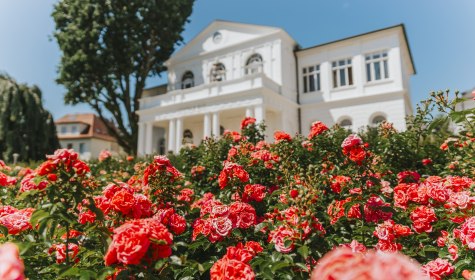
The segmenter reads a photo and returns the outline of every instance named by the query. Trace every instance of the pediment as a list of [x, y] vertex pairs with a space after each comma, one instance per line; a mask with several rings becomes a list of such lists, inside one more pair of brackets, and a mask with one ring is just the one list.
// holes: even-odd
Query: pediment
[[184, 60], [211, 52], [237, 45], [250, 40], [280, 32], [282, 29], [274, 27], [240, 23], [218, 20], [216, 20], [209, 25], [182, 48], [172, 55], [167, 62], [167, 64]]

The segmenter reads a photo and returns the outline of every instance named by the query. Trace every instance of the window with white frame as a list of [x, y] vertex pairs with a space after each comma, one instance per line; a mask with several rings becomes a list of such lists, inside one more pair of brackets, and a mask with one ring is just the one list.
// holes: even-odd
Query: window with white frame
[[317, 91], [320, 91], [320, 65], [315, 65], [313, 66], [305, 67], [302, 69], [303, 83], [303, 92], [305, 93]]
[[246, 75], [255, 73], [259, 73], [262, 72], [263, 64], [262, 56], [256, 53], [250, 56], [246, 63], [245, 69], [245, 73]]
[[367, 81], [368, 82], [376, 81], [390, 78], [389, 77], [388, 62], [388, 55], [387, 51], [380, 52], [369, 54], [365, 56]]
[[348, 130], [352, 130], [352, 120], [350, 118], [346, 118], [342, 120], [339, 123], [340, 127], [344, 128]]
[[382, 115], [377, 115], [375, 116], [374, 116], [371, 122], [371, 125], [375, 127], [379, 125], [381, 123], [385, 121], [386, 121], [386, 117]]
[[210, 74], [210, 81], [212, 82], [216, 82], [225, 81], [226, 79], [226, 71], [225, 66], [221, 63], [217, 63], [213, 65]]
[[353, 85], [352, 61], [351, 59], [341, 59], [343, 60], [333, 61], [332, 63], [333, 88], [343, 87], [346, 86]]
[[193, 134], [191, 130], [187, 129], [185, 131], [184, 129], [183, 136], [183, 143], [188, 144], [193, 144]]
[[194, 76], [192, 72], [190, 71], [186, 71], [188, 72], [185, 72], [182, 78], [181, 87], [183, 89], [185, 89], [190, 88], [194, 86]]

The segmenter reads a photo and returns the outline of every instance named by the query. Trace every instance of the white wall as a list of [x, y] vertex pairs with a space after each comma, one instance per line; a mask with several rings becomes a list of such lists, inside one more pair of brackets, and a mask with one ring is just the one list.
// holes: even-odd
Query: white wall
[[[303, 106], [302, 111], [302, 131], [304, 135], [308, 134], [311, 124], [315, 121], [322, 121], [328, 126], [332, 126], [343, 119], [348, 117], [352, 119], [352, 127], [354, 132], [371, 124], [372, 119], [377, 115], [382, 115], [386, 117], [387, 121], [392, 122], [397, 130], [406, 130], [405, 117], [405, 105], [402, 98], [394, 98], [389, 100], [381, 99], [372, 101], [370, 100], [352, 100], [328, 103], [321, 107], [319, 104], [312, 104], [307, 106]], [[401, 96], [402, 92], [397, 95]]]
[[[401, 91], [405, 89], [403, 86], [408, 84], [407, 82], [403, 83], [401, 60], [400, 43], [398, 33], [394, 32], [367, 38], [354, 39], [298, 52], [297, 54], [299, 61], [299, 80], [300, 100], [302, 104], [306, 104], [315, 102], [339, 100], [386, 93], [386, 92]], [[380, 51], [388, 51], [388, 57], [389, 79], [371, 82], [367, 82], [366, 77], [366, 70], [365, 55]], [[333, 83], [331, 63], [340, 59], [346, 59], [349, 57], [352, 61], [353, 85], [339, 88], [333, 88]], [[320, 65], [321, 88], [321, 92], [304, 93], [302, 69], [313, 65]], [[406, 75], [405, 80], [408, 80], [408, 75]]]
[[[61, 148], [67, 148], [68, 144], [72, 144], [72, 148], [79, 154], [82, 160], [88, 160], [93, 158], [97, 158], [102, 150], [108, 150], [114, 153], [118, 153], [122, 152], [122, 150], [117, 143], [112, 142], [94, 138], [82, 139], [60, 140]], [[80, 153], [80, 144], [83, 143], [85, 148], [84, 149], [84, 153]]]

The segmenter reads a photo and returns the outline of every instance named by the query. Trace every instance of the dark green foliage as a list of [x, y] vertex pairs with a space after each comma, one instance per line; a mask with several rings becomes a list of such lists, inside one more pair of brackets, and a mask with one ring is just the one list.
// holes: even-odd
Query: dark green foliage
[[43, 159], [46, 154], [51, 154], [55, 149], [59, 148], [59, 143], [56, 134], [56, 129], [51, 114], [43, 108], [41, 99], [42, 95], [40, 89], [36, 86], [30, 87], [24, 84], [19, 84], [9, 77], [5, 75], [0, 75], [0, 159], [8, 161], [12, 161], [14, 152], [19, 154], [19, 160], [24, 161]]
[[182, 40], [181, 33], [186, 22], [192, 11], [193, 0], [159, 0], [155, 1], [141, 0], [117, 0], [111, 1], [99, 0], [61, 0], [56, 5], [52, 15], [56, 24], [56, 31], [54, 35], [58, 42], [62, 55], [57, 82], [66, 87], [65, 102], [69, 104], [85, 103], [91, 106], [104, 121], [106, 113], [113, 118], [119, 130], [116, 130], [106, 122], [110, 133], [116, 137], [120, 145], [129, 153], [135, 153], [137, 145], [138, 119], [136, 112], [139, 108], [139, 103], [146, 80], [151, 75], [158, 75], [165, 70], [164, 62], [173, 52], [177, 43]]

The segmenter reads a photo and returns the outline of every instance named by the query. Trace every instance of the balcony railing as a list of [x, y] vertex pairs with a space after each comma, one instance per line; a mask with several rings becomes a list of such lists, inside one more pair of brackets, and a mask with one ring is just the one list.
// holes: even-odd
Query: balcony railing
[[256, 72], [258, 73], [249, 74], [237, 79], [203, 84], [184, 89], [178, 89], [170, 91], [165, 94], [156, 96], [142, 98], [140, 102], [140, 110], [156, 107], [162, 107], [205, 99], [218, 96], [237, 94], [241, 92], [254, 89], [265, 88], [270, 90], [278, 94], [281, 94], [281, 87], [277, 83], [270, 79], [262, 73]]

